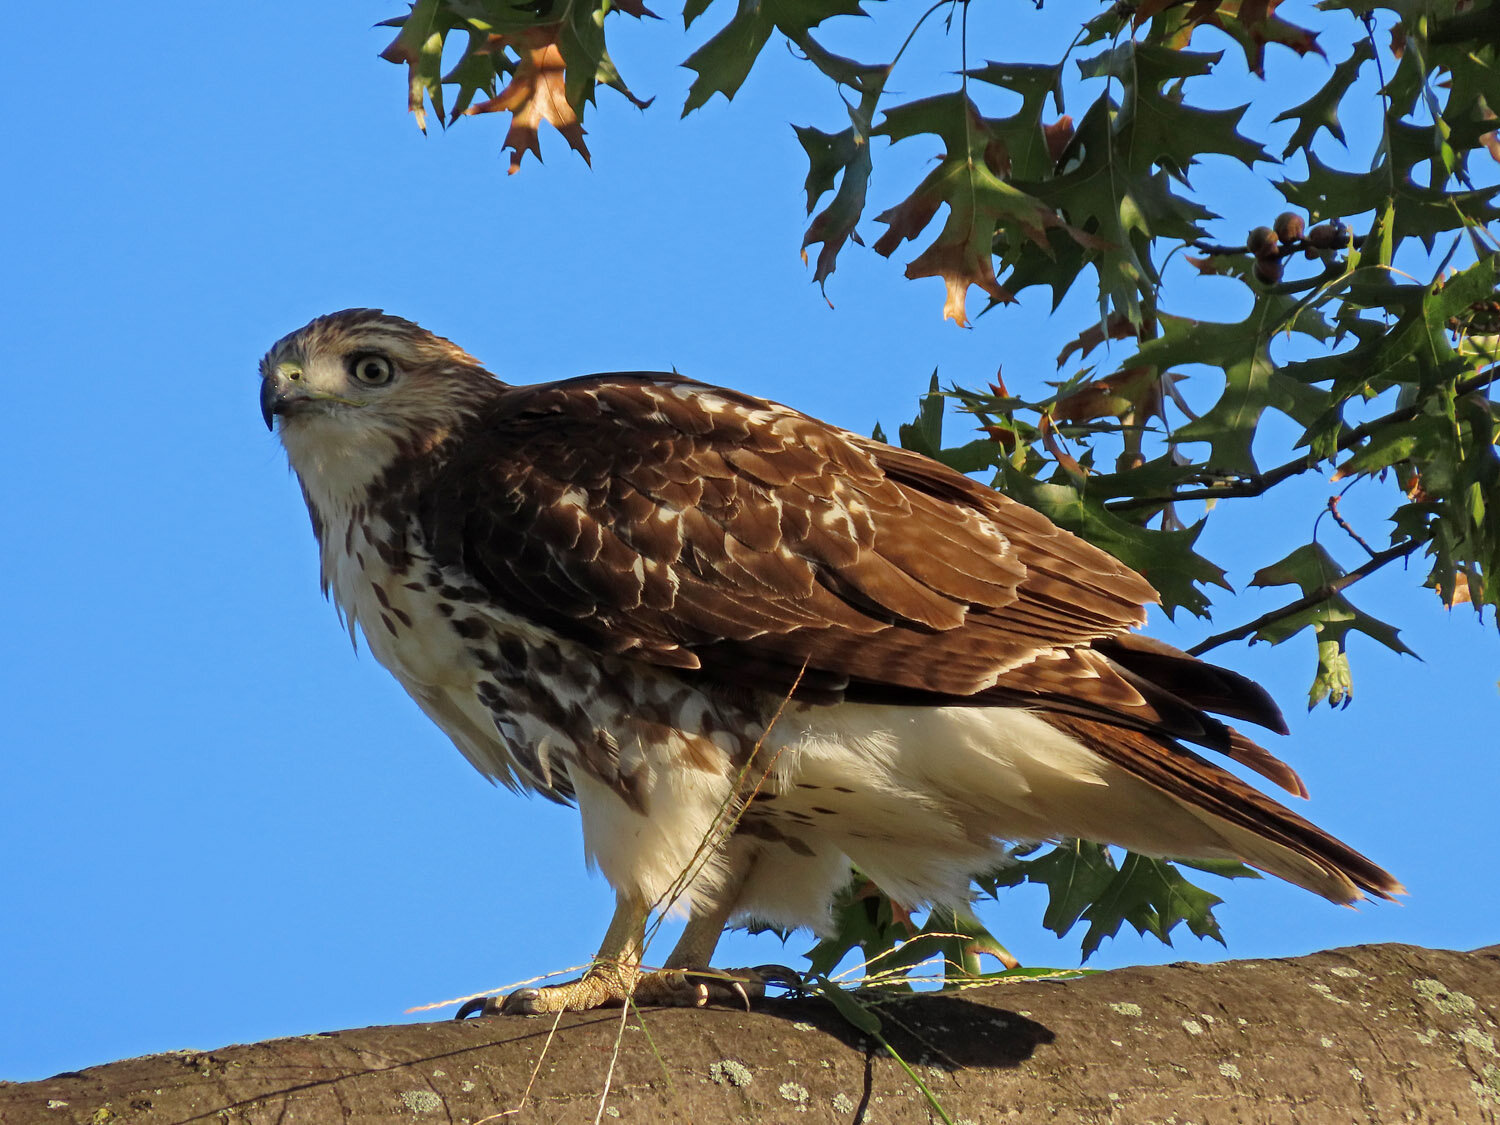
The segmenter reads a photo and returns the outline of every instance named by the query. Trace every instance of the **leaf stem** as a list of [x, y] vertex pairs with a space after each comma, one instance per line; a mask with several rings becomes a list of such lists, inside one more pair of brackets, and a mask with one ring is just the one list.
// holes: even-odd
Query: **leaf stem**
[[951, 0], [936, 0], [918, 19], [888, 65], [889, 69], [893, 70], [910, 45], [917, 33], [928, 18], [938, 10], [951, 2]]
[[1355, 482], [1351, 481], [1345, 490], [1334, 496], [1330, 497], [1327, 503], [1327, 511], [1340, 528], [1362, 548], [1372, 558], [1379, 554], [1348, 522], [1339, 511], [1338, 506], [1342, 497]]

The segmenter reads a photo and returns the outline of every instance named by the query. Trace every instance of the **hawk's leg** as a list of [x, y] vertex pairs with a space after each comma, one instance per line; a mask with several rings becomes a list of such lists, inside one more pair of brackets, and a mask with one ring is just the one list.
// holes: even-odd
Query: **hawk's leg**
[[723, 902], [714, 908], [695, 912], [689, 919], [677, 944], [659, 971], [642, 974], [633, 995], [636, 1003], [646, 1005], [705, 1007], [714, 1003], [748, 1007], [762, 998], [768, 983], [799, 989], [803, 981], [799, 974], [783, 966], [769, 965], [753, 968], [715, 969], [708, 967], [715, 948], [734, 905], [733, 896], [723, 896]]
[[[461, 1007], [455, 1018], [476, 1014], [537, 1014], [621, 1006], [629, 999], [644, 1005], [703, 1007], [715, 1002], [747, 1007], [763, 996], [767, 983], [797, 988], [802, 978], [783, 966], [763, 966], [753, 969], [718, 970], [707, 967], [733, 907], [735, 894], [722, 894], [720, 904], [693, 912], [677, 945], [660, 971], [642, 972], [640, 968], [644, 947], [644, 927], [649, 908], [642, 899], [620, 893], [616, 910], [594, 962], [582, 977], [559, 985], [520, 989], [508, 995], [470, 1001]], [[733, 883], [735, 892], [743, 880]]]
[[564, 1011], [581, 1011], [622, 1005], [632, 994], [641, 975], [640, 966], [644, 945], [644, 927], [649, 908], [642, 899], [621, 893], [617, 897], [617, 907], [600, 948], [587, 972], [581, 978], [558, 985], [520, 989], [504, 997], [489, 997], [482, 1001], [468, 1001], [454, 1017], [460, 1019], [472, 1014], [534, 1014]]

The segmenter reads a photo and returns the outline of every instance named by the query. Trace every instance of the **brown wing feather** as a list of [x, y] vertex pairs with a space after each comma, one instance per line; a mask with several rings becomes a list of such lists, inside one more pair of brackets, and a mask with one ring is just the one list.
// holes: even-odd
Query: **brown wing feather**
[[[803, 666], [816, 675], [968, 696], [1048, 650], [1110, 636], [1140, 622], [1149, 587], [1115, 560], [957, 474], [923, 491], [930, 469], [915, 466], [901, 481], [881, 464], [886, 450], [794, 412], [739, 395], [658, 376], [601, 376], [509, 392], [424, 491], [425, 535], [440, 561], [460, 562], [523, 614], [572, 636], [681, 667], [683, 650], [742, 670], [726, 640], [748, 647], [773, 675], [768, 687], [784, 690]], [[1078, 580], [1031, 572], [1021, 553], [1062, 560]], [[1041, 536], [1047, 544], [1022, 547], [1015, 539]], [[609, 421], [607, 439], [600, 441], [601, 416]]]
[[666, 375], [618, 373], [508, 390], [459, 442], [457, 452], [424, 488], [421, 509], [426, 539], [439, 562], [460, 564], [521, 616], [596, 647], [743, 686], [783, 692], [801, 675], [799, 693], [807, 699], [861, 698], [1053, 707], [1218, 748], [1287, 785], [1289, 770], [1204, 711], [1280, 724], [1274, 705], [1250, 682], [1129, 634], [1156, 595], [1147, 582], [1107, 553], [1060, 529], [1038, 513], [918, 454], [859, 437], [762, 400]]

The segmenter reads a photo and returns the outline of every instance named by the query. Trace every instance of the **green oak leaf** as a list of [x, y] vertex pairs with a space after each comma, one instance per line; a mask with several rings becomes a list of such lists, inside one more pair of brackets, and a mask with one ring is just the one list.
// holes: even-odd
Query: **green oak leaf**
[[[863, 213], [872, 166], [870, 143], [872, 120], [891, 67], [887, 66], [862, 66], [840, 58], [850, 69], [847, 77], [859, 94], [859, 104], [846, 106], [851, 125], [835, 135], [811, 127], [793, 126], [810, 162], [805, 185], [808, 214], [812, 213], [819, 199], [827, 192], [835, 192], [829, 205], [814, 217], [803, 237], [803, 252], [811, 244], [822, 243], [813, 278], [822, 286], [835, 269], [838, 254], [849, 238], [859, 239], [854, 230]], [[840, 180], [836, 192], [834, 186], [836, 177]]]
[[1364, 64], [1372, 60], [1374, 55], [1367, 39], [1359, 39], [1353, 44], [1349, 57], [1337, 65], [1327, 82], [1308, 100], [1276, 117], [1273, 122], [1296, 121], [1297, 125], [1282, 154], [1285, 159], [1299, 149], [1311, 152], [1311, 146], [1319, 130], [1326, 129], [1341, 144], [1345, 142], [1345, 135], [1338, 114], [1339, 106]]
[[1060, 113], [1062, 105], [1062, 65], [1008, 64], [989, 62], [985, 66], [965, 72], [968, 77], [1010, 90], [1022, 96], [1022, 108], [1010, 117], [986, 119], [992, 137], [1004, 145], [1008, 177], [1017, 180], [1039, 179], [1051, 174], [1053, 162], [1044, 131], [1044, 110], [1049, 97]]
[[936, 135], [946, 146], [941, 160], [907, 199], [876, 217], [889, 227], [874, 244], [876, 252], [889, 257], [903, 241], [917, 239], [946, 204], [949, 213], [937, 238], [906, 266], [907, 278], [940, 276], [948, 289], [943, 315], [967, 325], [966, 297], [969, 287], [979, 285], [995, 303], [1013, 299], [996, 278], [992, 259], [997, 236], [1015, 244], [1028, 240], [1045, 246], [1047, 228], [1064, 225], [1054, 209], [1005, 178], [1010, 149], [1005, 142], [1008, 120], [985, 118], [965, 92], [956, 91], [895, 106], [888, 110], [875, 133], [897, 142], [928, 134]]
[[1247, 106], [1226, 110], [1210, 110], [1192, 106], [1185, 100], [1183, 84], [1186, 79], [1207, 75], [1221, 58], [1221, 53], [1196, 53], [1128, 40], [1093, 58], [1078, 62], [1083, 77], [1113, 77], [1127, 90], [1113, 125], [1126, 168], [1145, 174], [1160, 166], [1181, 179], [1203, 154], [1214, 153], [1230, 156], [1249, 166], [1270, 157], [1262, 146], [1237, 132]]
[[1085, 961], [1096, 951], [1104, 939], [1115, 935], [1126, 921], [1142, 935], [1149, 933], [1170, 946], [1172, 932], [1179, 924], [1186, 924], [1190, 932], [1201, 939], [1209, 937], [1224, 945], [1223, 935], [1212, 910], [1224, 900], [1190, 882], [1168, 861], [1127, 853], [1117, 873], [1081, 917], [1090, 924], [1082, 943], [1082, 953]]
[[1065, 936], [1094, 902], [1099, 898], [1116, 874], [1116, 868], [1106, 846], [1089, 841], [1070, 839], [1049, 847], [1040, 857], [1015, 861], [992, 872], [978, 882], [993, 897], [1001, 887], [1017, 886], [1024, 882], [1047, 886], [1049, 896], [1041, 924], [1060, 937]]
[[[809, 31], [825, 20], [839, 15], [865, 15], [859, 0], [739, 0], [736, 11], [728, 24], [688, 57], [684, 65], [698, 73], [689, 88], [683, 110], [683, 116], [702, 106], [717, 92], [731, 100], [742, 85], [773, 32], [779, 31], [795, 44], [802, 45]], [[684, 11], [685, 22], [690, 24], [708, 5], [693, 3]]]
[[[1346, 705], [1352, 698], [1352, 678], [1345, 650], [1349, 631], [1363, 632], [1397, 653], [1416, 656], [1399, 638], [1397, 629], [1355, 607], [1342, 593], [1333, 592], [1299, 612], [1278, 617], [1259, 628], [1253, 640], [1278, 644], [1311, 626], [1318, 646], [1318, 668], [1310, 692], [1309, 708], [1326, 698], [1331, 705]], [[1319, 543], [1311, 543], [1301, 546], [1277, 562], [1256, 571], [1249, 584], [1258, 587], [1296, 585], [1306, 597], [1325, 591], [1347, 573]]]
[[1179, 442], [1206, 441], [1211, 445], [1207, 465], [1216, 470], [1252, 474], [1258, 469], [1251, 449], [1263, 411], [1271, 407], [1307, 426], [1315, 421], [1330, 402], [1329, 394], [1281, 370], [1268, 352], [1275, 335], [1290, 331], [1322, 340], [1332, 334], [1329, 325], [1315, 312], [1280, 295], [1261, 294], [1245, 320], [1235, 323], [1197, 321], [1163, 314], [1159, 319], [1161, 336], [1142, 342], [1136, 354], [1122, 366], [1151, 365], [1164, 372], [1185, 364], [1207, 364], [1224, 370], [1225, 390], [1208, 411], [1175, 430]]
[[1407, 237], [1417, 237], [1430, 252], [1438, 234], [1472, 225], [1482, 226], [1500, 218], [1500, 209], [1493, 202], [1497, 189], [1492, 187], [1455, 191], [1419, 186], [1406, 174], [1392, 176], [1388, 156], [1374, 169], [1365, 173], [1346, 173], [1328, 166], [1314, 153], [1307, 154], [1308, 176], [1302, 181], [1283, 180], [1277, 187], [1292, 206], [1307, 212], [1313, 220], [1337, 218], [1382, 209], [1389, 199], [1395, 203], [1391, 237], [1396, 246]]
[[833, 909], [834, 933], [819, 941], [806, 955], [810, 962], [809, 973], [815, 976], [828, 976], [850, 952], [859, 949], [865, 962], [888, 955], [913, 934], [914, 928], [905, 916], [898, 917], [889, 898], [879, 893], [865, 877], [856, 872], [835, 898]]
[[398, 35], [381, 53], [381, 57], [393, 63], [404, 64], [408, 67], [408, 108], [420, 130], [426, 133], [426, 104], [430, 101], [440, 122], [445, 118], [441, 64], [446, 35], [457, 25], [443, 0], [416, 0], [407, 16], [384, 21], [383, 26], [399, 27]]
[[[1190, 882], [1172, 862], [1127, 852], [1118, 866], [1110, 849], [1099, 843], [1065, 839], [1037, 858], [1021, 852], [1013, 861], [978, 880], [980, 887], [993, 897], [1001, 889], [1026, 882], [1046, 886], [1050, 895], [1043, 925], [1061, 937], [1082, 920], [1089, 924], [1081, 945], [1085, 961], [1127, 921], [1141, 934], [1149, 933], [1170, 946], [1172, 931], [1184, 923], [1198, 937], [1224, 941], [1212, 909], [1223, 900]], [[1234, 861], [1205, 862], [1182, 863], [1227, 878], [1258, 877], [1254, 871]]]

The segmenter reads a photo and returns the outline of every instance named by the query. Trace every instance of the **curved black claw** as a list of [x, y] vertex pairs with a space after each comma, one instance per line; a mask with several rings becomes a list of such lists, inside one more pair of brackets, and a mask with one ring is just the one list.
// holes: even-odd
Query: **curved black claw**
[[800, 998], [807, 996], [806, 980], [800, 973], [786, 966], [777, 964], [754, 966], [752, 971], [758, 975], [764, 985], [773, 985], [786, 989], [789, 995]]
[[539, 1014], [536, 1001], [542, 996], [542, 990], [537, 988], [522, 988], [514, 991], [502, 997], [490, 997], [492, 1006], [486, 1014], [499, 1013], [497, 1014], [522, 1015]]
[[460, 1022], [472, 1015], [487, 1016], [498, 1014], [502, 1009], [503, 998], [492, 996], [473, 998], [465, 1002], [458, 1010], [453, 1019]]

